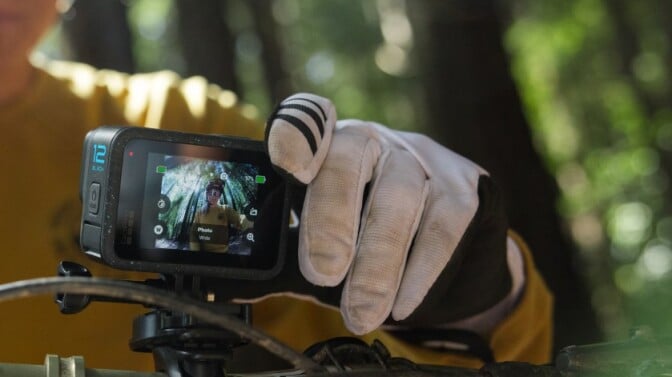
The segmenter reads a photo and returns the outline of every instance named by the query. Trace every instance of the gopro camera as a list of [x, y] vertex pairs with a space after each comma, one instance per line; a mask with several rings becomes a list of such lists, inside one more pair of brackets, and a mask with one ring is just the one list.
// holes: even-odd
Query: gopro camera
[[278, 274], [284, 263], [285, 247], [290, 218], [288, 186], [273, 169], [262, 142], [230, 137], [192, 134], [134, 127], [101, 127], [88, 133], [84, 143], [80, 195], [83, 205], [80, 240], [85, 253], [114, 268], [170, 274], [186, 274], [222, 278], [247, 279], [269, 279]]

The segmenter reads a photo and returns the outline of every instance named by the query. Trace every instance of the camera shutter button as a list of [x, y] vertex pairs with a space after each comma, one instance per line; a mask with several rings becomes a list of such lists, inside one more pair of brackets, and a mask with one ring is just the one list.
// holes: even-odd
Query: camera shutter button
[[88, 202], [88, 209], [90, 214], [97, 215], [99, 210], [100, 196], [100, 184], [95, 182], [90, 185], [89, 189]]

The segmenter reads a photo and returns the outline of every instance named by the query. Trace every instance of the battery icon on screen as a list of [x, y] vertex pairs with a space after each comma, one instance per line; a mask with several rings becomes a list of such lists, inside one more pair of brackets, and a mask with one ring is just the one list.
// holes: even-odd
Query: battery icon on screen
[[158, 174], [162, 174], [166, 173], [167, 169], [167, 167], [163, 165], [159, 165], [156, 167], [156, 171]]
[[255, 178], [255, 182], [258, 184], [264, 184], [266, 181], [266, 177], [262, 175], [257, 175]]

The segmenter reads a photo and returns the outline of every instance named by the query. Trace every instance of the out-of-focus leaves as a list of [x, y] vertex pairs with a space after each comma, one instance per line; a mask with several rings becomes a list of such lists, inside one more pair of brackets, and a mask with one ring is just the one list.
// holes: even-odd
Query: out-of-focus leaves
[[134, 37], [134, 52], [138, 71], [145, 72], [168, 69], [182, 73], [185, 69], [184, 57], [180, 53], [176, 36], [177, 29], [174, 14], [174, 0], [135, 0], [129, 2], [129, 20]]
[[[555, 173], [564, 195], [560, 208], [570, 221], [572, 233], [584, 250], [585, 270], [590, 272], [595, 289], [593, 301], [603, 317], [603, 322], [609, 336], [623, 336], [631, 324], [646, 324], [668, 330], [672, 329], [664, 320], [672, 307], [672, 295], [660, 289], [663, 281], [670, 281], [672, 228], [672, 196], [669, 191], [672, 143], [672, 118], [668, 94], [672, 92], [670, 71], [665, 65], [672, 54], [672, 35], [666, 32], [658, 11], [658, 2], [651, 0], [632, 2], [617, 0], [574, 0], [556, 3], [519, 0], [513, 8], [513, 20], [507, 34], [507, 45], [512, 56], [513, 72], [522, 91], [527, 112], [540, 147], [545, 153], [548, 165]], [[608, 304], [605, 296], [619, 304]]]

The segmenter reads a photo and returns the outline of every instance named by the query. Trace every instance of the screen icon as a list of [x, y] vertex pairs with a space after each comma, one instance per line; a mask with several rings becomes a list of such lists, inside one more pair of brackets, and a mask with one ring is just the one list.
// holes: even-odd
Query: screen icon
[[258, 211], [259, 211], [256, 207], [252, 205], [248, 205], [243, 209], [243, 213], [245, 214], [247, 218], [253, 221], [255, 220], [258, 215]]
[[157, 208], [159, 213], [165, 213], [169, 210], [171, 206], [171, 202], [167, 195], [161, 195], [160, 196], [156, 203]]
[[158, 165], [156, 168], [156, 172], [159, 174], [165, 174], [167, 170], [167, 167], [163, 165]]
[[266, 177], [262, 175], [257, 175], [255, 178], [255, 182], [258, 184], [264, 184], [266, 181]]

